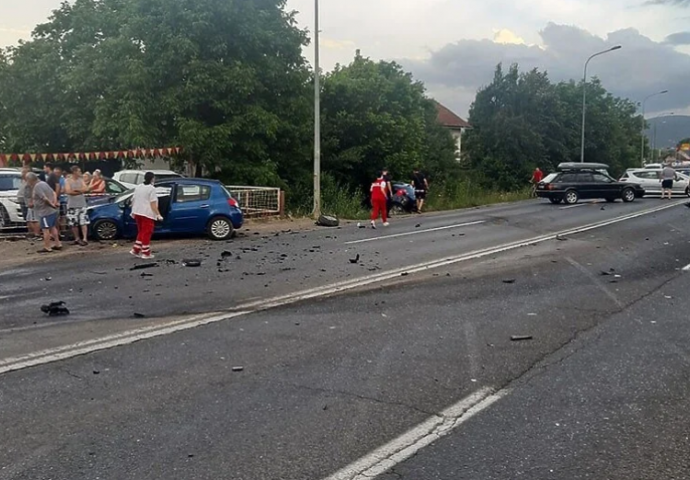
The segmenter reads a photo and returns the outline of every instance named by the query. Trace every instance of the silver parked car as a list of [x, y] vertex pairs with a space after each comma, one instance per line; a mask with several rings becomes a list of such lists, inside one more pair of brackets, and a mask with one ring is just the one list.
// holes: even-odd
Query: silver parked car
[[[633, 169], [626, 171], [620, 181], [635, 183], [643, 187], [647, 196], [652, 196], [661, 195], [662, 191], [661, 184], [661, 178], [662, 168], [641, 168], [639, 169]], [[673, 187], [673, 196], [690, 196], [690, 177], [681, 173], [677, 172]]]

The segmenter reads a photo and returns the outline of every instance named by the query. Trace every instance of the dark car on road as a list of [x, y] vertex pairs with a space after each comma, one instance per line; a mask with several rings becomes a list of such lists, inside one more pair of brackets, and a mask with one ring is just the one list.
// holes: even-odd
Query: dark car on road
[[[392, 180], [391, 185], [393, 195], [388, 205], [389, 207], [389, 215], [402, 215], [416, 212], [416, 194], [413, 186], [407, 183]], [[366, 197], [362, 202], [362, 206], [367, 209], [372, 208], [370, 194], [368, 193]]]
[[604, 199], [610, 203], [620, 199], [627, 203], [632, 202], [637, 198], [642, 198], [645, 194], [644, 188], [637, 184], [617, 181], [608, 174], [608, 166], [604, 164], [592, 163], [563, 163], [558, 166], [558, 172], [550, 174], [537, 185], [536, 191], [537, 197], [549, 199], [554, 205], [563, 202], [567, 204], [575, 204], [582, 199]]

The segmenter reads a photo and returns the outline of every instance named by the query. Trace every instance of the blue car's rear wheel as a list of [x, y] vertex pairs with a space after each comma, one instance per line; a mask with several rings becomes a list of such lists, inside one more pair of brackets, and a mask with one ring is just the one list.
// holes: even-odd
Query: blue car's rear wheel
[[93, 234], [97, 240], [106, 241], [113, 240], [117, 238], [118, 234], [118, 228], [116, 223], [111, 220], [104, 219], [106, 220], [100, 220], [95, 223], [92, 228]]
[[226, 240], [230, 239], [234, 234], [234, 230], [233, 226], [231, 222], [228, 218], [219, 216], [211, 219], [208, 224], [207, 229], [208, 236], [213, 240], [219, 241]]

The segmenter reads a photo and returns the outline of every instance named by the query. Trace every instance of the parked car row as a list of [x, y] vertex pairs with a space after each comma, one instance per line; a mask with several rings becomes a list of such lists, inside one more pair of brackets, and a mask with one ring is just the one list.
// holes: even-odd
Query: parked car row
[[581, 199], [604, 199], [609, 202], [614, 202], [619, 199], [627, 203], [645, 196], [645, 190], [637, 183], [621, 181], [617, 181], [608, 174], [608, 166], [604, 164], [592, 163], [563, 163], [558, 166], [558, 171], [547, 176], [537, 185], [536, 191], [537, 197], [549, 199], [554, 205], [563, 202], [570, 205], [575, 204]]

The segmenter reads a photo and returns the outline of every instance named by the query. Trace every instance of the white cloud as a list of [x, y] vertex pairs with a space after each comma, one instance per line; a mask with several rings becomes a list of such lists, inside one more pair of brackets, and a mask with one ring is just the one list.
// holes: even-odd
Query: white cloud
[[615, 31], [602, 38], [578, 28], [563, 25], [549, 24], [540, 33], [542, 47], [511, 43], [498, 43], [488, 40], [463, 40], [434, 51], [430, 58], [425, 60], [401, 60], [404, 66], [425, 82], [430, 93], [461, 115], [467, 115], [472, 98], [466, 94], [490, 82], [496, 65], [501, 61], [505, 66], [517, 62], [523, 71], [535, 68], [547, 71], [552, 79], [556, 81], [582, 78], [583, 64], [590, 55], [618, 44], [623, 45], [622, 49], [598, 58], [590, 63], [589, 74], [600, 78], [606, 88], [615, 94], [636, 101], [653, 92], [668, 89], [668, 94], [656, 98], [648, 104], [648, 112], [673, 111], [683, 111], [690, 108], [690, 90], [686, 86], [686, 76], [690, 69], [690, 56], [685, 54], [662, 42], [656, 42], [633, 29]]

